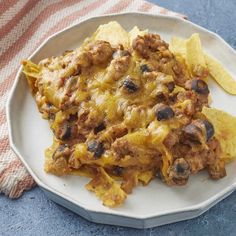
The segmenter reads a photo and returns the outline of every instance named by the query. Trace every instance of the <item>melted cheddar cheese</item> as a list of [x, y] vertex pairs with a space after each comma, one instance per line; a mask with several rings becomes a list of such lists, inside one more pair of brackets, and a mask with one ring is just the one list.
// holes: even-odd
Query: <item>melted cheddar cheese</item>
[[[175, 137], [181, 134], [182, 127], [188, 125], [199, 110], [199, 96], [185, 87], [185, 82], [191, 79], [188, 72], [168, 49], [168, 45], [158, 35], [150, 34], [146, 31], [139, 31], [136, 26], [129, 34], [117, 24], [113, 22], [99, 28], [91, 38], [86, 39], [81, 47], [72, 51], [67, 51], [62, 56], [46, 58], [37, 64], [27, 61], [23, 62], [24, 72], [39, 109], [45, 119], [49, 120], [50, 127], [54, 134], [53, 145], [46, 150], [45, 171], [57, 175], [75, 174], [88, 176], [92, 178], [91, 182], [87, 185], [87, 189], [95, 192], [106, 206], [113, 207], [122, 203], [126, 197], [138, 183], [147, 184], [159, 173], [163, 181], [170, 185], [177, 184], [177, 180], [171, 177], [171, 172], [178, 153], [175, 149], [179, 147], [180, 139]], [[113, 35], [109, 33], [110, 27], [114, 28]], [[115, 178], [121, 180], [121, 184], [115, 181]]]

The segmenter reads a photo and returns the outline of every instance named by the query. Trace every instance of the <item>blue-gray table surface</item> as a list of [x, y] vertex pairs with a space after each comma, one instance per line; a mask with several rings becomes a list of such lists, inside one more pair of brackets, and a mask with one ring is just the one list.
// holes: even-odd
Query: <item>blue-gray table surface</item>
[[[39, 188], [36, 187], [32, 190], [27, 192], [20, 198], [16, 200], [11, 200], [0, 194], [0, 235], [4, 236], [7, 235], [31, 235], [35, 236], [40, 235], [63, 235], [65, 236], [70, 235], [128, 235], [184, 235], [236, 235], [236, 191], [224, 200], [199, 217], [197, 218], [172, 224], [154, 228], [142, 230], [91, 223], [77, 215], [49, 200]], [[187, 15], [190, 20], [200, 25], [221, 35], [230, 45], [236, 49], [236, 0], [149, 0], [152, 2], [175, 11], [181, 12]]]

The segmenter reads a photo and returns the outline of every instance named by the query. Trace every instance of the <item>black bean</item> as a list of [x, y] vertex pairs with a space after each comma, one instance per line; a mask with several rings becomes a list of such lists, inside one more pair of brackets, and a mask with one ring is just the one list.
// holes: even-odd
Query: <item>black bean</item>
[[113, 169], [113, 171], [112, 171], [114, 175], [119, 176], [121, 176], [123, 174], [124, 168], [119, 166], [115, 166]]
[[170, 93], [173, 92], [173, 91], [175, 87], [175, 83], [173, 82], [169, 82], [167, 85], [168, 90]]
[[96, 127], [94, 129], [94, 134], [96, 134], [100, 132], [106, 128], [105, 124], [103, 122], [101, 123]]
[[183, 174], [185, 171], [186, 170], [183, 165], [179, 164], [177, 165], [176, 166], [176, 172], [180, 174]]
[[165, 181], [165, 176], [163, 174], [161, 170], [158, 170], [156, 174], [156, 177], [160, 179], [161, 181], [165, 182], [166, 180]]
[[175, 115], [174, 112], [171, 107], [170, 107], [166, 105], [160, 105], [156, 110], [156, 116], [158, 121], [171, 119]]
[[151, 71], [147, 64], [144, 64], [140, 66], [140, 69], [142, 73], [146, 72], [150, 72]]
[[183, 176], [184, 175], [187, 173], [189, 174], [190, 167], [187, 161], [183, 158], [178, 158], [180, 159], [176, 159], [174, 163], [175, 169], [177, 173], [178, 174]]
[[161, 103], [166, 101], [166, 97], [164, 93], [162, 92], [158, 92], [158, 94], [156, 96], [156, 101], [157, 103]]
[[[212, 124], [209, 121], [205, 120], [198, 119], [196, 120], [195, 120], [190, 124], [184, 127], [183, 130], [184, 135], [187, 136], [188, 139], [192, 141], [201, 142], [203, 137], [205, 141], [208, 141], [214, 134], [214, 128]], [[205, 133], [205, 137], [203, 136]]]
[[72, 131], [70, 126], [68, 124], [66, 125], [62, 128], [62, 131], [60, 137], [62, 140], [68, 140], [71, 136], [71, 132], [72, 134], [71, 130]]
[[100, 157], [101, 157], [102, 153], [103, 155], [104, 149], [103, 143], [99, 142], [95, 140], [92, 140], [88, 142], [87, 147], [88, 151], [92, 152], [93, 154], [94, 152], [94, 158], [96, 159]]
[[175, 183], [180, 185], [185, 184], [189, 177], [190, 173], [190, 167], [187, 161], [183, 158], [179, 158], [177, 159], [176, 159], [170, 169], [170, 176], [174, 181]]
[[50, 113], [49, 111], [48, 115], [48, 119], [52, 121], [55, 119], [55, 114], [54, 113]]
[[101, 157], [102, 153], [103, 155], [104, 149], [103, 144], [101, 143], [99, 143], [95, 152], [94, 153], [94, 157], [97, 158]]
[[133, 93], [137, 91], [138, 90], [138, 86], [129, 78], [128, 78], [124, 80], [123, 85], [123, 86], [129, 93]]
[[48, 101], [47, 106], [49, 110], [52, 106], [53, 106], [51, 102], [50, 104]]
[[208, 85], [203, 80], [199, 79], [193, 79], [191, 83], [191, 89], [195, 91], [196, 93], [203, 94], [209, 94], [209, 92]]
[[71, 122], [76, 121], [78, 118], [78, 114], [76, 113], [77, 114], [72, 114], [69, 116], [69, 120], [67, 121]]
[[55, 118], [55, 112], [54, 114], [55, 107], [52, 105], [54, 104], [52, 104], [48, 102], [49, 103], [46, 103], [45, 111], [48, 113], [48, 119], [50, 120], [54, 120]]
[[214, 132], [214, 128], [212, 124], [208, 121], [206, 120], [204, 120], [202, 121], [205, 127], [206, 131], [206, 138], [207, 142], [212, 136], [213, 138]]
[[97, 146], [97, 142], [98, 141], [93, 140], [89, 141], [87, 145], [88, 147], [88, 151], [93, 152], [95, 152]]
[[70, 155], [70, 150], [68, 145], [66, 144], [62, 144], [64, 145], [60, 145], [54, 152], [52, 156], [53, 160], [55, 160], [61, 157], [66, 157]]

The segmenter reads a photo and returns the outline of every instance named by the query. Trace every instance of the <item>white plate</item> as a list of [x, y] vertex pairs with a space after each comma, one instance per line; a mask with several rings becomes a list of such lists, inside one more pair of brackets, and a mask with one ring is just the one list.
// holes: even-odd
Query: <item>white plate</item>
[[[87, 191], [83, 186], [90, 180], [84, 177], [75, 176], [59, 177], [47, 174], [43, 171], [44, 153], [45, 148], [51, 145], [52, 137], [47, 121], [42, 119], [40, 114], [37, 110], [35, 102], [29, 91], [28, 86], [20, 70], [17, 75], [17, 77], [7, 104], [7, 116], [9, 128], [10, 142], [11, 146], [15, 152], [21, 159], [35, 180], [38, 184], [52, 200], [68, 208], [89, 220], [100, 223], [126, 226], [138, 228], [146, 228], [178, 221], [195, 217], [201, 214], [222, 199], [231, 193], [236, 188], [236, 162], [232, 163], [227, 166], [227, 177], [217, 181], [210, 180], [205, 172], [203, 172], [191, 177], [187, 185], [183, 187], [169, 187], [157, 180], [153, 181], [146, 187], [138, 187], [134, 189], [133, 193], [129, 195], [124, 205], [115, 209], [110, 209], [103, 206], [93, 193]], [[173, 35], [185, 38], [196, 32], [200, 34], [204, 49], [210, 54], [222, 62], [222, 63], [235, 77], [236, 73], [236, 53], [225, 41], [215, 34], [188, 21], [179, 18], [155, 15], [135, 13], [123, 13], [125, 14], [110, 15], [92, 18], [64, 30], [51, 37], [42, 44], [30, 58], [35, 62], [47, 57], [60, 54], [68, 49], [73, 49], [81, 44], [84, 38], [92, 34], [99, 25], [114, 20], [118, 21], [125, 29], [129, 30], [136, 25], [143, 29], [148, 29], [161, 35], [163, 39], [168, 41]], [[230, 96], [218, 87], [216, 83], [212, 82], [210, 88], [213, 99], [213, 106], [224, 110], [236, 116], [236, 96]]]

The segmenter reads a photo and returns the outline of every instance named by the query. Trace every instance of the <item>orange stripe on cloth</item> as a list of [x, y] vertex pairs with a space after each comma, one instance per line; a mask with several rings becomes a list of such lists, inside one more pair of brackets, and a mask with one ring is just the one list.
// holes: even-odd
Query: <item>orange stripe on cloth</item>
[[116, 13], [121, 11], [129, 6], [129, 4], [133, 1], [131, 0], [122, 0], [120, 1], [114, 6], [110, 9], [105, 12], [105, 14], [112, 13]]
[[[80, 10], [64, 18], [51, 28], [49, 29], [45, 35], [41, 38], [40, 39], [35, 47], [36, 48], [40, 45], [43, 40], [47, 38], [54, 33], [66, 27], [77, 18], [85, 15], [89, 12], [99, 7], [104, 3], [108, 1], [108, 0], [103, 1], [97, 0], [98, 1], [94, 2]], [[17, 71], [18, 70], [14, 70], [1, 84], [0, 82], [0, 96], [3, 96], [9, 89], [12, 85], [14, 81]], [[35, 49], [32, 51], [33, 52]]]
[[160, 11], [161, 14], [167, 14], [168, 12], [168, 10], [164, 8], [161, 8]]
[[79, 11], [67, 16], [60, 21], [54, 26], [49, 29], [43, 37], [41, 37], [38, 43], [38, 47], [42, 41], [58, 31], [63, 30], [61, 29], [65, 28], [75, 20], [79, 17], [82, 17], [89, 13], [89, 12], [94, 10], [96, 9], [107, 2], [109, 0], [105, 0], [101, 1], [97, 1], [87, 6], [80, 10]]
[[[21, 19], [37, 4], [37, 1], [28, 1], [26, 5], [24, 5], [24, 7], [9, 21], [1, 28], [0, 29], [0, 37], [2, 34], [2, 36], [6, 35], [9, 31], [9, 29], [13, 29], [13, 28], [20, 20]], [[5, 2], [7, 2], [6, 0]]]
[[149, 3], [150, 2], [144, 2], [138, 10], [141, 11], [146, 12], [150, 10], [154, 5]]
[[17, 198], [21, 196], [23, 191], [26, 190], [28, 190], [37, 185], [36, 184], [35, 182], [30, 175], [28, 175], [26, 176], [22, 179], [18, 181], [16, 185], [14, 185], [9, 194], [9, 197], [12, 198]]
[[13, 6], [19, 1], [21, 0], [15, 1], [17, 0], [2, 0], [2, 2], [0, 4], [0, 11], [1, 15], [4, 14], [8, 9], [9, 11], [9, 8]]
[[37, 29], [43, 22], [44, 20], [48, 18], [56, 12], [67, 6], [68, 2], [72, 5], [76, 4], [80, 1], [76, 0], [69, 0], [65, 1], [63, 0], [63, 1], [56, 3], [50, 5], [40, 13], [30, 25], [26, 31], [11, 45], [9, 49], [4, 52], [0, 58], [0, 68], [8, 64], [8, 63], [11, 59], [12, 55], [13, 55], [20, 51]]
[[8, 137], [4, 136], [6, 137], [1, 138], [0, 141], [0, 153], [2, 154], [6, 152], [8, 149], [9, 151], [9, 141]]
[[22, 162], [18, 159], [14, 159], [16, 160], [11, 161], [1, 173], [0, 171], [0, 184], [2, 184], [3, 183], [5, 178], [13, 171], [14, 171], [23, 166]]
[[0, 125], [4, 124], [6, 121], [6, 115], [5, 110], [6, 109], [0, 111]]
[[[51, 28], [47, 31], [47, 32], [43, 37], [39, 39], [35, 47], [36, 49], [41, 43], [41, 42], [47, 38], [54, 33], [66, 27], [72, 22], [79, 17], [85, 16], [86, 14], [95, 9], [99, 7], [103, 4], [109, 0], [104, 0], [102, 1], [97, 1], [83, 8], [77, 12], [74, 13], [64, 18]], [[17, 70], [15, 70], [1, 83], [0, 84], [0, 96], [2, 96], [9, 90], [13, 83], [17, 72]], [[31, 53], [35, 50], [34, 48]]]
[[5, 190], [5, 193], [9, 195], [10, 193], [14, 188], [21, 180], [27, 176], [29, 176], [29, 178], [33, 178], [26, 172], [25, 168], [19, 159], [16, 158], [8, 164], [7, 165], [5, 169], [1, 172], [0, 173], [0, 192], [2, 192], [2, 190]]
[[4, 81], [0, 83], [0, 97], [4, 95], [8, 90], [9, 92], [9, 90], [13, 83], [17, 72], [17, 70], [15, 70], [4, 80], [2, 80]]

